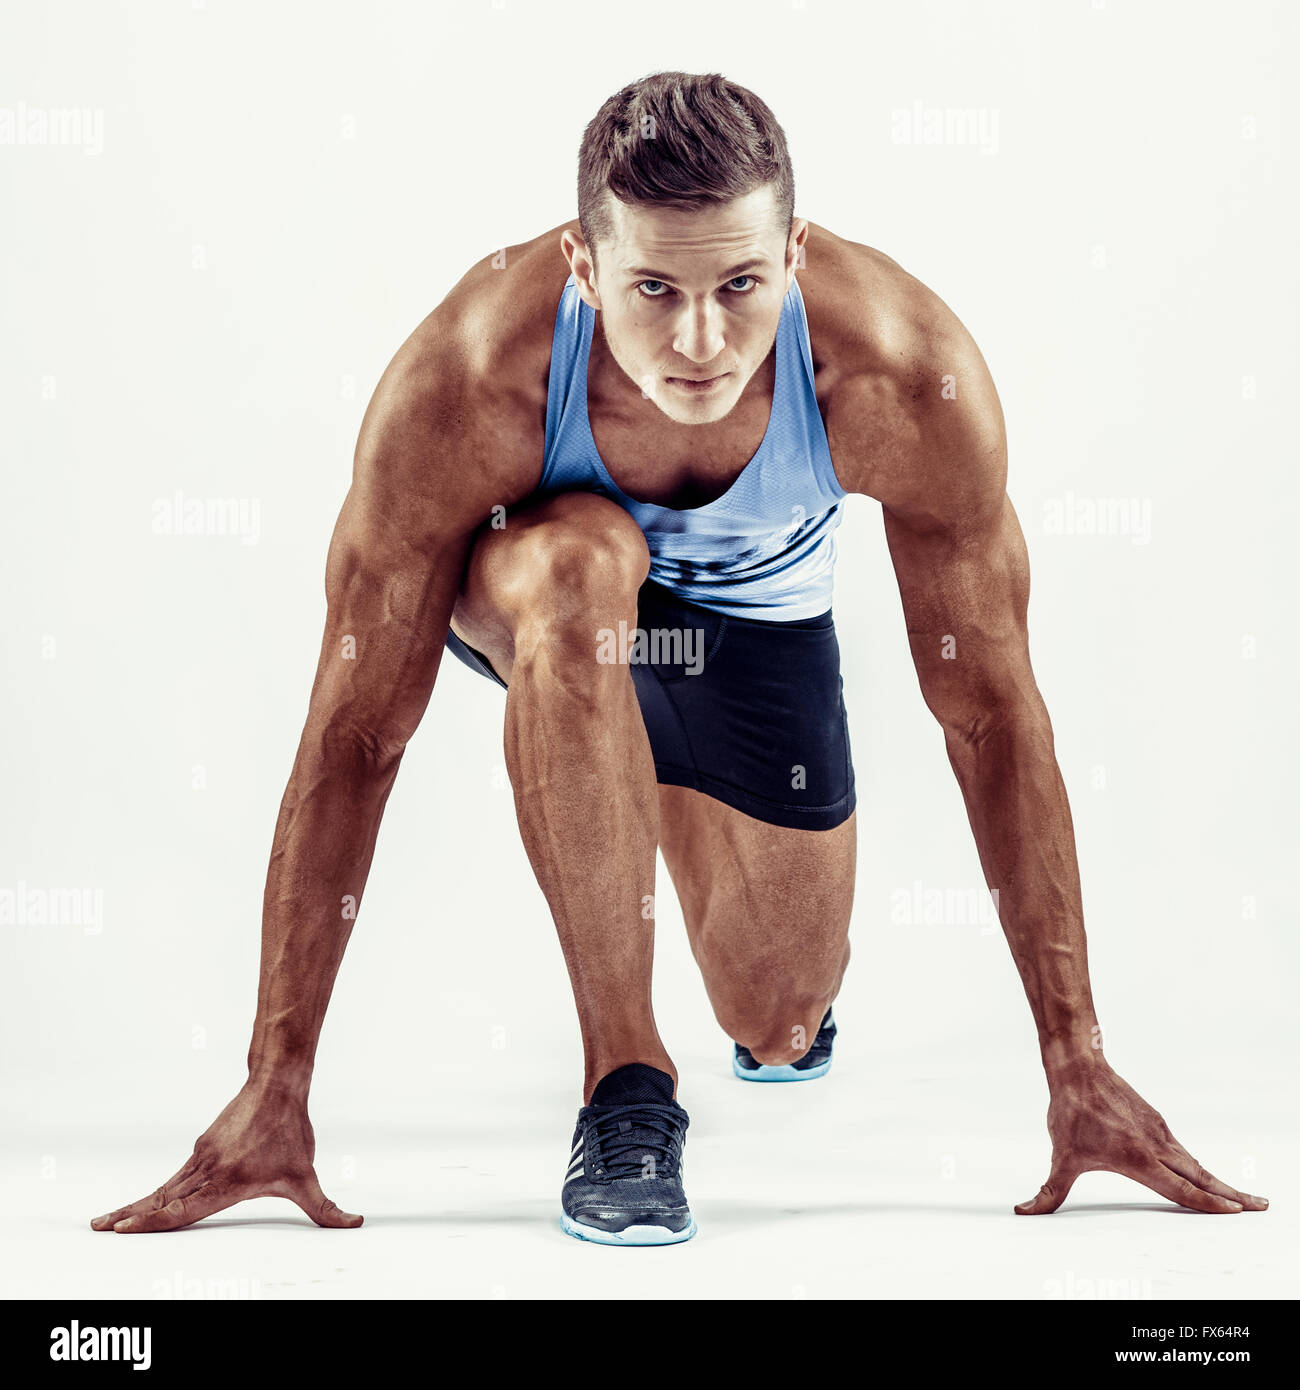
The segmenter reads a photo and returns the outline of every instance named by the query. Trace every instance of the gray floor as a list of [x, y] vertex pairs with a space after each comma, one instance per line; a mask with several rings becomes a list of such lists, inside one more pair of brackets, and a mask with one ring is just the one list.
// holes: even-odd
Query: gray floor
[[[657, 1250], [617, 1250], [580, 1244], [558, 1228], [558, 1191], [572, 1123], [570, 1097], [559, 1086], [542, 1094], [501, 1070], [489, 1082], [458, 1067], [439, 1077], [437, 1112], [376, 1125], [317, 1114], [318, 1168], [328, 1194], [367, 1219], [357, 1231], [318, 1231], [290, 1203], [264, 1199], [172, 1235], [130, 1238], [90, 1232], [89, 1218], [156, 1185], [180, 1164], [192, 1129], [161, 1129], [126, 1141], [107, 1119], [96, 1136], [43, 1126], [39, 1142], [10, 1132], [3, 1154], [4, 1296], [167, 1298], [592, 1297], [959, 1298], [1073, 1299], [1268, 1298], [1296, 1295], [1297, 1222], [1282, 1183], [1300, 1156], [1294, 1136], [1252, 1128], [1226, 1108], [1222, 1129], [1194, 1123], [1197, 1156], [1226, 1179], [1271, 1196], [1268, 1214], [1211, 1218], [1182, 1212], [1121, 1178], [1093, 1174], [1081, 1179], [1066, 1207], [1050, 1218], [1020, 1219], [1010, 1212], [1046, 1175], [1047, 1143], [1034, 1115], [999, 1105], [977, 1070], [953, 1077], [920, 1070], [868, 1076], [868, 1056], [846, 1040], [830, 1077], [810, 1084], [759, 1087], [733, 1080], [718, 1055], [681, 1057], [682, 1097], [693, 1113], [685, 1171], [700, 1233], [687, 1245]], [[1189, 1091], [1168, 1098], [1168, 1110], [1192, 1122], [1208, 1108]], [[1237, 1159], [1248, 1137], [1253, 1157]]]

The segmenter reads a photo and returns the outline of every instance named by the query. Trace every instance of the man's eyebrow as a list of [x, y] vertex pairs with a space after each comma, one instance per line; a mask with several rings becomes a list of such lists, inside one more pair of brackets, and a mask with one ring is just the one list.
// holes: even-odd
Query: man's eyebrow
[[[749, 259], [730, 268], [719, 277], [723, 281], [735, 278], [749, 270], [769, 263], [766, 255]], [[666, 283], [675, 283], [676, 277], [669, 274], [642, 267], [626, 269], [625, 273], [629, 275], [662, 281]]]

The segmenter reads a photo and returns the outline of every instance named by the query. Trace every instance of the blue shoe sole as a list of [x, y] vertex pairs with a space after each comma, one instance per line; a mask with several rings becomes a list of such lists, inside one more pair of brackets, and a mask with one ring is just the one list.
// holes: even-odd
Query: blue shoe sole
[[575, 1221], [562, 1210], [561, 1215], [562, 1228], [569, 1235], [586, 1242], [625, 1246], [649, 1246], [666, 1245], [684, 1242], [696, 1234], [697, 1228], [694, 1217], [683, 1231], [673, 1231], [665, 1227], [650, 1225], [631, 1226], [621, 1231], [608, 1231]]
[[832, 1059], [812, 1067], [799, 1069], [790, 1064], [774, 1066], [762, 1065], [755, 1069], [750, 1069], [743, 1067], [733, 1052], [733, 1070], [736, 1076], [743, 1080], [754, 1082], [792, 1082], [812, 1080], [822, 1077], [830, 1070]]

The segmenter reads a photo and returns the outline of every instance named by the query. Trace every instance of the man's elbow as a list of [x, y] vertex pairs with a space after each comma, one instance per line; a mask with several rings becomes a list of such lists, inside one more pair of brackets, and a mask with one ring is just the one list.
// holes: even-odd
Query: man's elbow
[[395, 770], [414, 731], [403, 721], [360, 716], [346, 710], [336, 710], [318, 720], [313, 731], [310, 720], [305, 741], [326, 768], [356, 773], [385, 774]]
[[1053, 732], [1047, 710], [1034, 682], [1030, 680], [999, 686], [983, 686], [976, 692], [947, 692], [935, 698], [927, 697], [927, 704], [942, 729], [949, 747], [977, 751], [991, 743], [1028, 737], [1044, 741], [1050, 749], [1053, 742]]

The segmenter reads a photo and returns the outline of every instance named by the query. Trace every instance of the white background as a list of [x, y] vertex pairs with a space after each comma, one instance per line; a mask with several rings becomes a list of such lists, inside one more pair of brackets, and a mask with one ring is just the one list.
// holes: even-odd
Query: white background
[[[1280, 93], [1297, 68], [1293, 26], [1276, 3], [671, 4], [614, 11], [572, 4], [83, 3], [15, 11], [0, 60], [0, 109], [85, 107], [103, 119], [87, 145], [0, 144], [5, 332], [0, 334], [6, 683], [0, 886], [103, 890], [103, 927], [3, 925], [4, 1288], [15, 1294], [203, 1295], [225, 1280], [248, 1296], [645, 1295], [1144, 1297], [1295, 1294], [1286, 1183], [1296, 1166], [1295, 583], [1296, 179]], [[389, 803], [366, 898], [322, 1037], [312, 1107], [325, 1190], [368, 1221], [359, 1232], [319, 1232], [286, 1203], [263, 1201], [176, 1236], [135, 1242], [89, 1232], [88, 1219], [162, 1183], [241, 1082], [255, 995], [261, 895], [272, 829], [305, 712], [323, 618], [322, 563], [369, 391], [402, 340], [472, 262], [571, 217], [581, 129], [612, 90], [661, 67], [721, 72], [761, 94], [787, 129], [802, 216], [885, 251], [939, 292], [976, 336], [997, 380], [1009, 426], [1012, 492], [1032, 553], [1031, 644], [1076, 822], [1095, 990], [1111, 1060], [1220, 1177], [1274, 1199], [1267, 1215], [1191, 1218], [1123, 1179], [1086, 1176], [1055, 1218], [1012, 1217], [1047, 1174], [1046, 1097], [1029, 1013], [1002, 937], [975, 924], [897, 922], [903, 897], [983, 883], [957, 786], [915, 681], [876, 504], [853, 498], [842, 530], [835, 600], [858, 776], [861, 865], [834, 1072], [816, 1085], [748, 1088], [733, 1080], [661, 868], [656, 1005], [693, 1119], [686, 1172], [701, 1234], [684, 1248], [619, 1256], [560, 1234], [557, 1198], [582, 1077], [576, 1022], [554, 932], [519, 842], [501, 754], [502, 693], [449, 658]], [[257, 503], [257, 538], [155, 535], [155, 502], [176, 494]], [[1052, 508], [1072, 498], [1149, 504], [1150, 537], [1051, 533]], [[905, 141], [916, 107], [980, 113], [983, 143]]]

